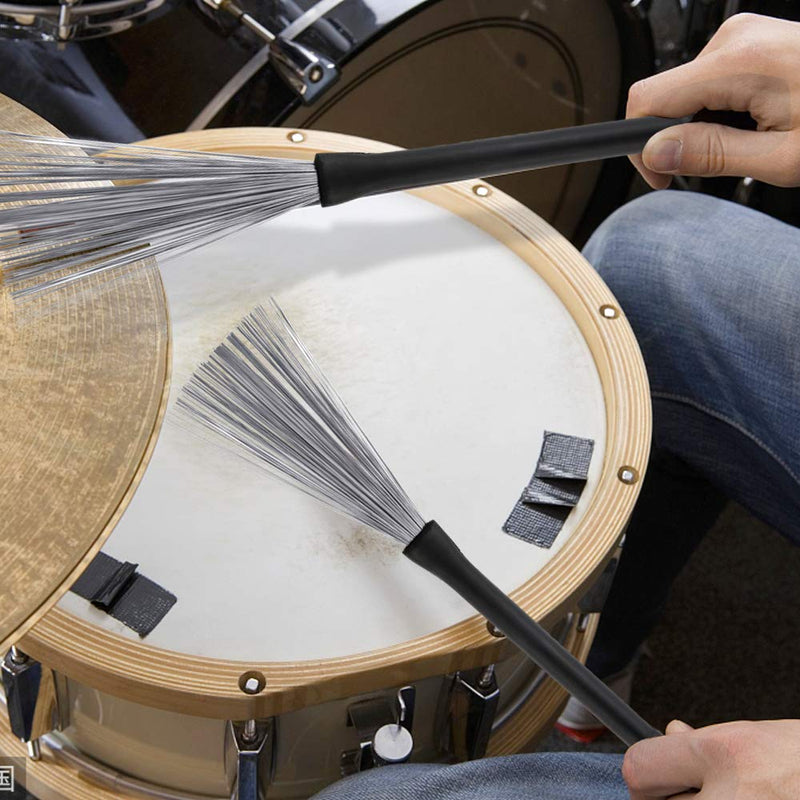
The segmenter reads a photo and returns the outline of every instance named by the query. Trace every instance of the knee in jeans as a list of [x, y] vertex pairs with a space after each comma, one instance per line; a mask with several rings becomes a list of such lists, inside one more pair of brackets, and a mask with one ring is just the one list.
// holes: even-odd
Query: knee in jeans
[[603, 278], [629, 316], [669, 314], [669, 306], [679, 303], [683, 306], [693, 293], [692, 287], [700, 277], [697, 273], [703, 271], [702, 258], [698, 259], [691, 234], [687, 233], [687, 222], [705, 218], [717, 199], [692, 193], [673, 191], [660, 191], [646, 194], [617, 210], [599, 226], [584, 248], [584, 254]]

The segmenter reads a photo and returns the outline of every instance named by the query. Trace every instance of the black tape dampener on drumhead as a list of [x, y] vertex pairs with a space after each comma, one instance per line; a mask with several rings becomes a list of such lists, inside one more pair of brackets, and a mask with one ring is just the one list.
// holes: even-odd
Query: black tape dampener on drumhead
[[72, 586], [71, 591], [90, 602], [143, 637], [147, 636], [161, 621], [178, 599], [174, 595], [137, 571], [138, 565], [130, 562], [120, 562], [100, 551]]
[[571, 510], [579, 500], [586, 482], [594, 447], [594, 441], [565, 434], [545, 431], [542, 447], [535, 471], [503, 526], [503, 530], [510, 535], [543, 548], [551, 548]]

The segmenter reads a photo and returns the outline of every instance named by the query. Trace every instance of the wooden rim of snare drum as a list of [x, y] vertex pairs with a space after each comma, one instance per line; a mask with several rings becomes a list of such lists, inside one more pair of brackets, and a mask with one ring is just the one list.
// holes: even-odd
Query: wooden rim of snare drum
[[[107, 632], [56, 608], [20, 643], [24, 650], [50, 667], [96, 689], [146, 705], [206, 717], [233, 719], [261, 718], [334, 699], [485, 664], [502, 657], [509, 643], [488, 634], [485, 620], [477, 615], [441, 631], [402, 644], [346, 657], [318, 661], [258, 663], [205, 658], [161, 649]], [[576, 592], [604, 568], [633, 508], [648, 458], [651, 427], [649, 389], [645, 369], [635, 338], [613, 295], [577, 250], [563, 237], [525, 206], [479, 180], [418, 190], [414, 194], [447, 209], [489, 233], [534, 268], [559, 297], [579, 327], [593, 355], [605, 396], [607, 437], [603, 468], [597, 489], [574, 535], [538, 574], [514, 591], [512, 597], [533, 617], [546, 622], [555, 621], [574, 601]], [[146, 143], [178, 148], [310, 159], [319, 151], [387, 151], [393, 146], [355, 137], [315, 131], [259, 128], [232, 128], [183, 133], [150, 140]], [[247, 694], [239, 687], [249, 672], [264, 686], [255, 694]], [[591, 529], [591, 537], [578, 533]]]

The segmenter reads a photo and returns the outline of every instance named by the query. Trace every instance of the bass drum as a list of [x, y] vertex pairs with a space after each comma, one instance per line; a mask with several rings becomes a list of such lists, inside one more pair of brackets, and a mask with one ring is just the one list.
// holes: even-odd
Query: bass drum
[[[235, 78], [261, 46], [247, 31], [218, 27], [193, 6], [185, 6], [147, 26], [83, 45], [86, 54], [128, 115], [148, 135], [201, 127], [275, 125], [310, 128], [358, 135], [411, 147], [601, 121], [620, 115], [629, 84], [653, 70], [652, 45], [648, 23], [629, 3], [618, 0], [563, 0], [554, 4], [524, 0], [437, 0], [433, 2], [358, 0], [305, 4], [243, 0], [242, 5], [273, 32], [291, 27], [294, 40], [328, 57], [340, 67], [340, 79], [310, 105], [303, 105], [269, 63], [244, 82]], [[589, 163], [494, 179], [496, 186], [517, 198], [574, 241], [580, 241], [625, 198], [631, 173], [624, 158], [603, 164]], [[297, 17], [304, 11], [318, 14], [320, 18], [297, 33]]]

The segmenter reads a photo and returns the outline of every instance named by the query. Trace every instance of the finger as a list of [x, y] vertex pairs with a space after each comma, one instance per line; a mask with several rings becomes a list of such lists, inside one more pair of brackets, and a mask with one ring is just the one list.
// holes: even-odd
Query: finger
[[693, 114], [702, 109], [748, 111], [759, 117], [769, 118], [773, 125], [789, 119], [791, 106], [789, 88], [785, 81], [766, 74], [741, 72], [741, 63], [732, 62], [732, 55], [726, 50], [720, 50], [633, 84], [629, 91], [626, 116], [635, 117], [651, 115], [677, 117]]
[[668, 188], [672, 181], [671, 176], [664, 174], [660, 174], [646, 168], [643, 163], [641, 155], [636, 155], [628, 156], [634, 166], [651, 188], [656, 189], [664, 189]]
[[763, 23], [764, 17], [747, 13], [739, 13], [724, 20], [711, 38], [701, 50], [699, 55], [705, 55], [737, 41], [753, 24]]
[[771, 34], [780, 35], [785, 28], [784, 20], [753, 13], [739, 12], [725, 19], [706, 45], [700, 52], [701, 56], [727, 46], [746, 45], [754, 40], [758, 40], [758, 30], [764, 38], [769, 38]]
[[[711, 74], [708, 67], [698, 66], [696, 62], [691, 62], [637, 83], [630, 87], [626, 111], [626, 118], [650, 115], [663, 116], [678, 116], [692, 114], [703, 108], [704, 104], [701, 98], [702, 92], [692, 92], [687, 96], [681, 95], [682, 112], [671, 113], [675, 106], [670, 98], [678, 86], [696, 86], [708, 80]], [[665, 189], [671, 184], [671, 178], [645, 167], [640, 154], [630, 156], [631, 162], [647, 183], [654, 189]]]
[[694, 735], [670, 735], [642, 741], [632, 746], [626, 753], [621, 772], [631, 794], [631, 800], [650, 800], [650, 798], [663, 798], [702, 787], [705, 773], [705, 765], [693, 746]]
[[642, 153], [643, 166], [656, 173], [698, 176], [749, 176], [778, 185], [791, 185], [800, 179], [800, 165], [792, 154], [792, 133], [781, 131], [745, 131], [711, 123], [691, 123], [672, 127], [653, 136], [646, 145]]
[[681, 720], [675, 719], [668, 724], [665, 730], [666, 734], [673, 734], [690, 732], [694, 730], [691, 726]]

